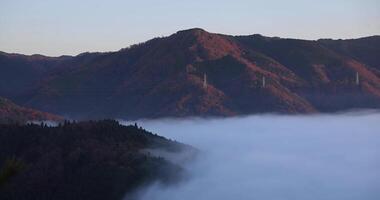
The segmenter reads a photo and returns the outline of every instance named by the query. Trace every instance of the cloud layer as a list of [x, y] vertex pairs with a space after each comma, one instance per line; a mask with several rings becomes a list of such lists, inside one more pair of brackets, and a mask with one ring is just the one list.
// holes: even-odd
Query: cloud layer
[[271, 115], [253, 116], [241, 118], [215, 119], [191, 119], [179, 120], [169, 119], [138, 122], [145, 128], [161, 135], [195, 146], [204, 153], [191, 165], [186, 166], [192, 175], [191, 179], [174, 187], [163, 187], [159, 184], [155, 184], [141, 191], [141, 200], [164, 200], [171, 199], [192, 200], [233, 199], [246, 200], [259, 199], [274, 200], [278, 199], [327, 200], [343, 199], [347, 200], [380, 199], [380, 135], [379, 128], [380, 114], [375, 112], [369, 113], [355, 113], [328, 115], [296, 116], [281, 116]]

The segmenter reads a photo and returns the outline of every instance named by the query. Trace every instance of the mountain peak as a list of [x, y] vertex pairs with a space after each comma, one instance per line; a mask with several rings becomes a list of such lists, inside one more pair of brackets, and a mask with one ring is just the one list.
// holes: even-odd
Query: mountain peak
[[[171, 37], [176, 40], [181, 42], [186, 41], [186, 48], [188, 48], [198, 56], [195, 56], [202, 59], [211, 60], [217, 59], [228, 55], [239, 55], [240, 50], [237, 44], [230, 40], [227, 36], [215, 33], [211, 33], [204, 30], [200, 28], [191, 28], [193, 29], [183, 30], [178, 32]], [[175, 43], [179, 44], [180, 42]]]
[[177, 32], [177, 34], [186, 33], [196, 34], [203, 33], [208, 33], [208, 32], [201, 28], [190, 28], [192, 29], [188, 29], [182, 30]]
[[179, 31], [174, 34], [175, 36], [180, 37], [188, 38], [189, 37], [194, 38], [207, 37], [214, 34], [211, 33], [206, 31], [206, 30], [199, 28], [191, 28], [193, 29], [188, 29]]

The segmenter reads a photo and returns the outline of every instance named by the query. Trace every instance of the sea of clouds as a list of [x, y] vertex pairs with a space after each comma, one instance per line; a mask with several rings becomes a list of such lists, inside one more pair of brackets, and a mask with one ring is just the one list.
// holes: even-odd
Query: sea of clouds
[[185, 166], [191, 175], [190, 179], [175, 186], [165, 187], [158, 183], [150, 186], [139, 191], [141, 200], [231, 200], [235, 199], [242, 200], [331, 200], [380, 200], [380, 112], [354, 112], [349, 113], [318, 115], [297, 115], [293, 116], [279, 115], [257, 115], [244, 117], [217, 119], [180, 119], [142, 120], [137, 123], [146, 129], [163, 136], [194, 146], [202, 152], [194, 162]]

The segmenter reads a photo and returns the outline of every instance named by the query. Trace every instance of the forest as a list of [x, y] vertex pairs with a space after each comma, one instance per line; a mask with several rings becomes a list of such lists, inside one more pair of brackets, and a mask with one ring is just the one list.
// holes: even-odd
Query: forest
[[0, 125], [0, 199], [35, 199], [42, 200], [53, 199], [57, 200], [64, 199], [129, 199], [128, 194], [142, 186], [158, 181], [165, 185], [174, 184], [186, 177], [186, 171], [179, 165], [171, 162], [163, 157], [144, 152], [143, 149], [157, 149], [173, 153], [194, 150], [192, 147], [167, 139], [147, 131], [136, 125], [124, 126], [113, 120], [103, 120], [101, 121], [92, 121], [74, 122], [66, 121], [56, 126], [49, 126], [43, 123], [22, 125], [16, 124], [6, 124]]

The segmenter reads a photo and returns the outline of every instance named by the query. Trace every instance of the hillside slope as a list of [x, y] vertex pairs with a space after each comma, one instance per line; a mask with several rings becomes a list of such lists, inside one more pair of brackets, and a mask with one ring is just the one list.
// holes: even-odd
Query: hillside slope
[[33, 109], [22, 107], [15, 104], [9, 100], [4, 98], [0, 97], [0, 124], [5, 123], [24, 123], [30, 121], [59, 121], [63, 120], [63, 118], [59, 116], [40, 111]]
[[[293, 113], [330, 112], [359, 108], [380, 108], [380, 81], [379, 60], [376, 53], [380, 44], [380, 37], [363, 38], [354, 40], [322, 40], [314, 41], [265, 37], [260, 35], [242, 36], [232, 36], [210, 33], [201, 29], [191, 29], [178, 32], [168, 37], [154, 39], [116, 52], [102, 53], [87, 53], [62, 60], [56, 65], [28, 91], [21, 95], [10, 96], [23, 104], [46, 111], [70, 116], [76, 118], [100, 118], [104, 117], [141, 118], [195, 116], [208, 116], [212, 115], [225, 116], [270, 112]], [[5, 92], [0, 90], [0, 94]]]

